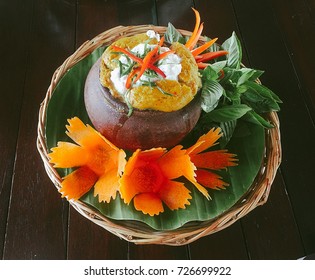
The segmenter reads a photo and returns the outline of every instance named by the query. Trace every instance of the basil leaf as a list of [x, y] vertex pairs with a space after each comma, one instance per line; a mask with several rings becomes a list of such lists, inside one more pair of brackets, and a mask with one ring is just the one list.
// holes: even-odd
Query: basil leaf
[[247, 68], [236, 69], [228, 67], [224, 67], [224, 70], [223, 68], [225, 74], [223, 79], [222, 80], [223, 84], [228, 82], [234, 84], [235, 86], [239, 86], [243, 84], [248, 81], [254, 81], [263, 74], [263, 71]]
[[277, 111], [281, 110], [277, 102], [274, 98], [273, 95], [274, 95], [270, 90], [265, 87], [254, 82], [248, 81], [243, 85], [246, 85], [247, 89], [248, 90], [241, 95], [241, 99], [243, 103], [247, 104], [253, 108], [256, 112], [260, 113], [273, 111]]
[[232, 104], [234, 105], [229, 105], [223, 106], [204, 115], [203, 118], [204, 118], [209, 121], [219, 122], [225, 122], [235, 120], [240, 118], [244, 115], [249, 111], [252, 110], [250, 107], [244, 104]]
[[248, 105], [255, 111], [259, 113], [263, 113], [273, 111], [278, 111], [279, 107], [277, 103], [272, 100], [265, 99], [256, 93], [256, 92], [249, 89], [244, 93], [242, 94], [241, 98], [242, 102]]
[[239, 96], [244, 93], [248, 90], [248, 87], [247, 86], [243, 84], [244, 85], [241, 85], [236, 88], [236, 92]]
[[242, 74], [240, 70], [239, 69], [235, 69], [228, 67], [224, 67], [224, 76], [222, 80], [221, 79], [221, 83], [226, 84], [231, 84], [235, 86], [237, 86], [236, 85]]
[[264, 73], [263, 71], [247, 68], [242, 68], [240, 69], [241, 75], [237, 82], [237, 86], [239, 86], [246, 82], [247, 81], [254, 81], [258, 78]]
[[258, 92], [263, 96], [268, 97], [266, 98], [271, 98], [278, 103], [282, 103], [282, 100], [273, 92], [268, 88], [261, 84], [257, 84], [256, 82], [252, 82], [248, 81], [246, 84], [254, 89]]
[[168, 23], [168, 26], [166, 30], [165, 37], [165, 41], [171, 44], [175, 42], [182, 42], [186, 40], [184, 38], [177, 29], [170, 23]]
[[211, 80], [207, 80], [204, 84], [201, 93], [201, 106], [203, 110], [207, 113], [210, 112], [216, 108], [218, 104], [220, 99], [224, 92], [224, 88], [216, 81]]
[[223, 49], [229, 52], [227, 55], [227, 66], [232, 68], [239, 69], [240, 69], [240, 67], [242, 59], [242, 50], [240, 42], [238, 38], [237, 37], [235, 32], [233, 32], [231, 37], [225, 41], [222, 45]]
[[232, 121], [222, 122], [219, 125], [223, 134], [221, 138], [220, 143], [221, 148], [224, 148], [228, 142], [229, 142], [233, 135], [233, 133], [235, 129], [237, 122], [237, 120], [230, 120]]
[[[228, 100], [229, 101], [233, 103], [231, 104], [240, 104], [241, 102], [240, 97], [240, 93], [236, 90], [231, 90], [225, 89], [225, 96]], [[229, 104], [224, 104], [227, 105]]]
[[274, 127], [271, 123], [266, 120], [261, 116], [254, 111], [249, 111], [251, 112], [247, 112], [242, 118], [242, 120], [248, 121], [248, 122], [256, 124], [261, 126], [265, 128], [272, 128]]
[[226, 60], [221, 60], [223, 61], [218, 61], [213, 63], [209, 66], [213, 67], [211, 68], [216, 71], [216, 73], [220, 72], [225, 67], [227, 62]]
[[217, 70], [212, 67], [212, 65], [209, 65], [203, 70], [202, 75], [202, 80], [203, 82], [207, 82], [209, 80], [217, 80], [219, 76], [218, 73], [220, 70], [221, 69]]

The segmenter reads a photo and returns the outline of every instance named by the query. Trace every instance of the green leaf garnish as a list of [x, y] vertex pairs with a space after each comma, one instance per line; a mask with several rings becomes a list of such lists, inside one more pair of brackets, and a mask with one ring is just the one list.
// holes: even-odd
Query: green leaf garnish
[[224, 92], [224, 88], [219, 84], [219, 82], [212, 80], [207, 80], [204, 84], [201, 93], [201, 105], [202, 109], [206, 112], [210, 112], [216, 108], [218, 104], [220, 99]]
[[250, 107], [244, 104], [236, 104], [232, 105], [229, 105], [223, 106], [204, 115], [202, 118], [207, 121], [212, 121], [220, 123], [221, 122], [226, 122], [235, 120], [240, 118], [248, 112], [252, 110]]
[[261, 126], [268, 129], [274, 127], [271, 123], [266, 120], [261, 116], [254, 111], [253, 110], [248, 112], [242, 117], [242, 120], [244, 120], [251, 123]]
[[179, 42], [184, 44], [185, 43], [185, 39], [177, 29], [170, 23], [168, 23], [168, 27], [167, 28], [164, 37], [165, 35], [165, 41], [171, 44], [175, 42]]
[[240, 71], [241, 75], [239, 79], [238, 78], [237, 86], [239, 86], [246, 82], [247, 81], [254, 81], [258, 79], [264, 72], [260, 70], [258, 70], [247, 68], [241, 68]]
[[241, 64], [242, 58], [242, 50], [240, 42], [238, 38], [237, 37], [235, 32], [233, 32], [231, 37], [225, 41], [222, 45], [223, 49], [229, 52], [227, 56], [227, 66], [232, 68], [239, 69]]
[[261, 113], [273, 111], [279, 111], [280, 109], [279, 105], [278, 104], [278, 96], [275, 100], [274, 94], [270, 90], [265, 87], [254, 82], [248, 81], [243, 84], [248, 88], [245, 92], [241, 94], [241, 99], [244, 103], [249, 105], [255, 111], [259, 113]]
[[156, 85], [157, 89], [162, 93], [169, 96], [174, 96], [174, 95], [165, 91], [160, 87]]
[[127, 116], [130, 117], [132, 115], [134, 107], [133, 109], [133, 107], [129, 100], [129, 98], [130, 90], [129, 90], [125, 93], [124, 98], [126, 105], [127, 103], [128, 108], [128, 112]]
[[219, 125], [223, 134], [221, 140], [220, 139], [220, 144], [221, 148], [224, 148], [228, 142], [229, 142], [232, 137], [237, 124], [237, 120], [235, 119], [236, 120], [232, 120], [224, 122], [220, 122]]

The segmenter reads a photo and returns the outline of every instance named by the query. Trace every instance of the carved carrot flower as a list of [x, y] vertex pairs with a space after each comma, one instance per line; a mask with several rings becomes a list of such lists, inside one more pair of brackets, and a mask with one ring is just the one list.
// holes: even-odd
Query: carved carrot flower
[[[220, 128], [213, 128], [206, 134], [200, 137], [194, 145], [187, 149], [187, 154], [189, 155], [192, 162], [197, 168], [195, 172], [197, 182], [203, 186], [207, 188], [216, 189], [224, 189], [229, 183], [224, 182], [221, 177], [217, 174], [210, 170], [220, 170], [225, 169], [230, 166], [234, 166], [237, 165], [236, 161], [235, 154], [228, 153], [227, 150], [217, 150], [204, 152], [204, 151], [217, 144], [218, 139], [222, 136]], [[199, 189], [207, 198], [208, 192], [205, 193], [203, 189]]]
[[94, 196], [98, 195], [99, 201], [109, 202], [112, 198], [114, 199], [119, 188], [119, 178], [125, 164], [125, 152], [115, 146], [89, 125], [85, 125], [78, 117], [68, 120], [69, 124], [67, 127], [67, 134], [76, 144], [68, 142], [58, 142], [57, 147], [53, 148], [49, 155], [51, 164], [52, 162], [56, 168], [64, 168], [79, 167], [74, 171], [62, 179], [60, 191], [63, 197], [76, 200], [89, 191], [94, 185]]
[[156, 148], [144, 151], [138, 150], [130, 157], [125, 167], [124, 173], [120, 180], [120, 194], [125, 203], [128, 204], [133, 200], [135, 209], [151, 216], [157, 215], [164, 211], [163, 204], [164, 202], [172, 211], [180, 208], [184, 209], [190, 204], [189, 199], [191, 199], [190, 192], [182, 182], [178, 182], [173, 180], [181, 176], [194, 176], [194, 166], [190, 161], [189, 157], [186, 153], [179, 145], [168, 152], [163, 148]]

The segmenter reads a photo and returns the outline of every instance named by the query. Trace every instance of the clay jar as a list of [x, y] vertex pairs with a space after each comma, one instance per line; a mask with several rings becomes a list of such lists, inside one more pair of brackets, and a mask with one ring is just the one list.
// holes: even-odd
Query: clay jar
[[200, 94], [195, 97], [191, 102], [182, 109], [172, 112], [164, 112], [152, 110], [139, 110], [134, 108], [132, 114], [128, 117], [129, 108], [126, 104], [113, 97], [110, 93], [108, 89], [102, 86], [99, 80], [100, 58], [92, 67], [86, 79], [84, 97], [86, 109], [89, 117], [94, 127], [103, 135], [117, 147], [133, 151], [139, 148], [143, 150], [155, 147], [163, 147], [168, 148], [176, 145], [191, 131], [196, 124], [200, 116], [201, 111], [200, 102]]

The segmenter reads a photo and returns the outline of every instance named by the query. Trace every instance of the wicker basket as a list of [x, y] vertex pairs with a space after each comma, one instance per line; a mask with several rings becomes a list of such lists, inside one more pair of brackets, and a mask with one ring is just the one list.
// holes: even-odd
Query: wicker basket
[[[81, 201], [69, 202], [78, 212], [96, 224], [102, 227], [121, 238], [136, 244], [160, 244], [177, 246], [190, 243], [202, 237], [219, 231], [229, 226], [244, 216], [256, 207], [265, 203], [268, 199], [270, 188], [275, 176], [281, 160], [281, 149], [280, 140], [279, 121], [276, 113], [272, 112], [267, 117], [270, 122], [274, 124], [274, 128], [266, 131], [265, 137], [266, 139], [265, 144], [264, 159], [260, 170], [248, 192], [232, 207], [217, 218], [204, 222], [185, 225], [178, 229], [167, 231], [156, 231], [140, 222], [114, 221], [105, 217]], [[46, 110], [56, 85], [68, 70], [81, 60], [87, 56], [97, 48], [104, 45], [108, 45], [123, 36], [129, 36], [145, 32], [150, 29], [160, 33], [165, 33], [166, 27], [146, 25], [140, 26], [119, 26], [111, 29], [100, 34], [90, 41], [86, 42], [57, 69], [53, 75], [52, 79], [45, 98], [40, 107], [38, 128], [37, 147], [45, 166], [46, 172], [58, 190], [60, 189], [61, 179], [57, 172], [49, 162], [45, 136]], [[179, 30], [184, 35], [191, 35], [191, 31]]]

